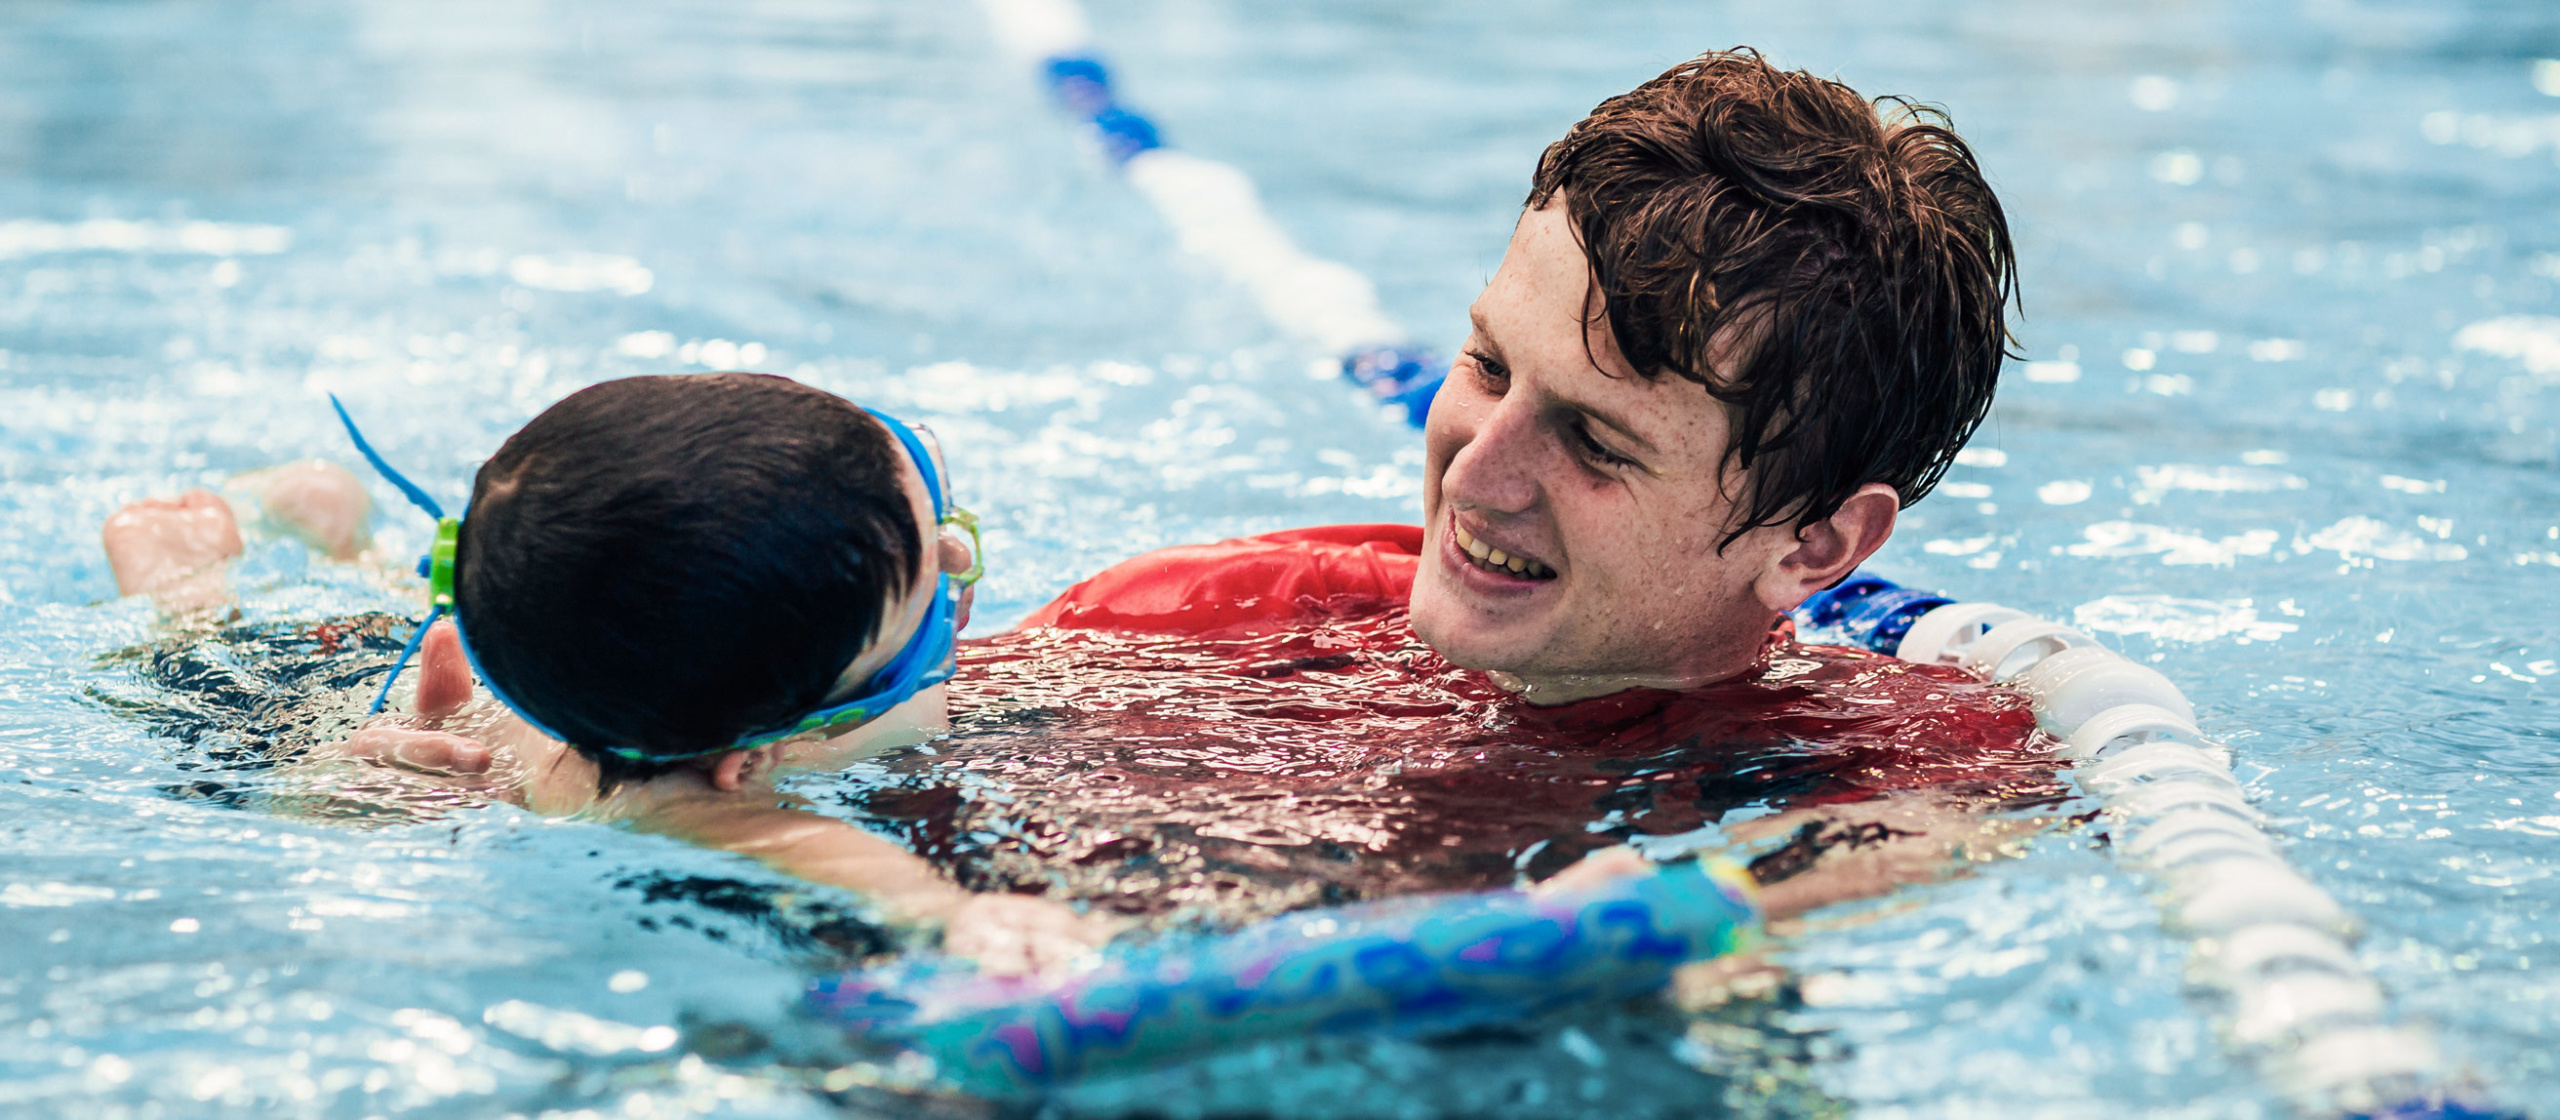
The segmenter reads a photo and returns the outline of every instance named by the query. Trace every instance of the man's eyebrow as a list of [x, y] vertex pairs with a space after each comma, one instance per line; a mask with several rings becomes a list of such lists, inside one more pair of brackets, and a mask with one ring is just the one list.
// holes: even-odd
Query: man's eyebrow
[[[1620, 434], [1639, 450], [1650, 452], [1659, 451], [1655, 446], [1625, 421], [1603, 409], [1582, 402], [1567, 400], [1565, 406]], [[1474, 336], [1495, 359], [1501, 358], [1501, 349], [1481, 311], [1471, 306], [1469, 310], [1469, 317]]]
[[1497, 358], [1501, 357], [1502, 349], [1496, 340], [1482, 311], [1472, 305], [1467, 309], [1473, 335], [1491, 355]]
[[1635, 445], [1636, 449], [1649, 452], [1658, 450], [1652, 443], [1629, 424], [1605, 410], [1583, 402], [1567, 400], [1563, 402], [1565, 406], [1616, 432]]

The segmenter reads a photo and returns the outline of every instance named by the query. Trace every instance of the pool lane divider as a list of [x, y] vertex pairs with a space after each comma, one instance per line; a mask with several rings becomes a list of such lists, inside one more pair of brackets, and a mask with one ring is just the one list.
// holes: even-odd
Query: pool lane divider
[[1755, 886], [1746, 870], [1710, 859], [1678, 863], [1573, 889], [1419, 896], [1283, 915], [1232, 934], [1167, 940], [1105, 954], [1065, 979], [998, 979], [978, 976], [965, 965], [931, 959], [852, 973], [813, 985], [807, 1003], [819, 1018], [862, 1035], [898, 1043], [934, 1059], [937, 1076], [968, 1090], [1004, 1098], [1034, 1093], [1090, 1076], [1136, 1071], [1259, 1043], [1323, 1037], [1442, 1034], [1659, 992], [1681, 965], [1731, 954], [1753, 944], [1761, 921]]
[[2430, 1033], [2388, 1020], [2383, 991], [2349, 948], [2358, 924], [2327, 892], [2292, 868], [2230, 769], [2230, 753], [2199, 730], [2194, 707], [2167, 676], [2102, 647], [2086, 632], [1992, 603], [1960, 603], [1862, 573], [1798, 607], [1794, 615], [1807, 640], [1835, 639], [1915, 662], [1951, 666], [2026, 695], [2042, 731], [2059, 743], [2079, 787], [2103, 803], [2112, 854], [2160, 885], [2165, 924], [2192, 947], [2190, 980], [2215, 1008], [2226, 1046], [2250, 1060], [2293, 1106], [2310, 1116], [2454, 1120], [2496, 1116], [2463, 1101], [2447, 1079]]
[[1250, 176], [1229, 164], [1172, 149], [1155, 123], [1120, 101], [1081, 8], [1072, 0], [980, 0], [1004, 51], [1019, 64], [1035, 67], [1058, 102], [1085, 122], [1096, 145], [1172, 229], [1180, 245], [1248, 293], [1274, 327], [1335, 357], [1324, 362], [1419, 428], [1447, 367], [1446, 361], [1412, 343], [1409, 333], [1380, 308], [1373, 283], [1357, 269], [1305, 252], [1268, 213]]

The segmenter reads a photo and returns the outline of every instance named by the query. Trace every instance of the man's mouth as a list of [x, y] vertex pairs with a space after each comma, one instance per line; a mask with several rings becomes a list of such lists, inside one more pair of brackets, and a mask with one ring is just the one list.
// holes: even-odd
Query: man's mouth
[[1555, 572], [1547, 565], [1528, 557], [1510, 555], [1474, 537], [1452, 521], [1456, 544], [1475, 566], [1492, 573], [1533, 580], [1549, 580], [1555, 578]]

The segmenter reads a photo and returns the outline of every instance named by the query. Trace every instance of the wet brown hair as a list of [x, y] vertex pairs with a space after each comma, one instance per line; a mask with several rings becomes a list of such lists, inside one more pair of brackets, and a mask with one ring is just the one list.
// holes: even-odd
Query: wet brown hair
[[[1761, 525], [1805, 526], [1832, 515], [1862, 484], [1889, 483], [1906, 507], [1929, 492], [1986, 414], [2009, 341], [2004, 313], [2014, 296], [2015, 257], [2002, 210], [1972, 153], [1940, 111], [1889, 97], [1871, 103], [1843, 84], [1773, 67], [1756, 52], [1740, 48], [1703, 55], [1599, 106], [1542, 154], [1527, 205], [1538, 209], [1561, 195], [1594, 274], [1596, 298], [1622, 354], [1643, 377], [1673, 373], [1701, 384], [1726, 405], [1733, 423], [1727, 461], [1750, 473], [1748, 496], [1724, 544]], [[1720, 330], [1749, 342], [1721, 369], [1709, 362]]]

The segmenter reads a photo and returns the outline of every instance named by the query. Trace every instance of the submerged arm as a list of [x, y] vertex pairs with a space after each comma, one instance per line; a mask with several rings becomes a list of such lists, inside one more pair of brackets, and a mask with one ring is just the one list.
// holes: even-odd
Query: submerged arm
[[942, 926], [944, 952], [975, 961], [983, 970], [1000, 975], [1032, 974], [1069, 962], [1110, 940], [1111, 925], [1048, 899], [1021, 895], [971, 893], [909, 850], [845, 822], [786, 805], [769, 784], [737, 775], [738, 767], [762, 765], [768, 778], [777, 747], [746, 760], [708, 769], [687, 768], [663, 775], [606, 799], [607, 814], [623, 817], [638, 828], [749, 857], [803, 880], [856, 891], [879, 903], [893, 922]]
[[[1770, 933], [1783, 937], [1803, 928], [1805, 914], [1825, 906], [1886, 895], [1902, 886], [1954, 877], [1973, 864], [2023, 854], [2023, 840], [2053, 823], [2053, 818], [2003, 815], [1992, 812], [2005, 797], [1940, 790], [1906, 791], [1859, 802], [1794, 809], [1734, 825], [1725, 833], [1743, 845], [1768, 848], [1750, 863]], [[1735, 999], [1755, 999], [1775, 991], [1785, 974], [1759, 950], [1685, 965], [1675, 973], [1672, 996], [1676, 1004], [1694, 1012]], [[1614, 875], [1639, 873], [1651, 865], [1631, 847], [1596, 851], [1540, 885], [1539, 890], [1580, 887]]]
[[1744, 844], [1787, 839], [1750, 862], [1772, 920], [1794, 917], [1824, 906], [1884, 895], [1903, 885], [1947, 879], [1974, 864], [2022, 853], [2022, 841], [2052, 823], [2050, 819], [1998, 815], [1995, 799], [1940, 789], [1903, 792], [1858, 802], [1791, 810], [1736, 825], [1727, 833]]
[[802, 880], [851, 890], [878, 902], [892, 922], [942, 926], [944, 950], [998, 974], [1032, 973], [1065, 962], [1109, 940], [1110, 926], [1046, 898], [969, 892], [911, 851], [850, 824], [790, 806], [771, 784], [784, 747], [735, 752], [623, 786], [600, 798], [594, 764], [494, 705], [472, 702], [472, 681], [457, 633], [449, 622], [438, 622], [421, 645], [413, 714], [377, 720], [335, 748], [336, 753], [433, 775], [548, 815], [586, 814], [707, 847], [743, 855]]

